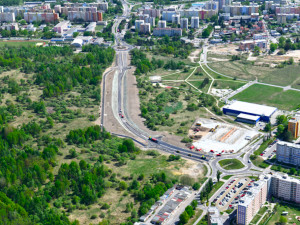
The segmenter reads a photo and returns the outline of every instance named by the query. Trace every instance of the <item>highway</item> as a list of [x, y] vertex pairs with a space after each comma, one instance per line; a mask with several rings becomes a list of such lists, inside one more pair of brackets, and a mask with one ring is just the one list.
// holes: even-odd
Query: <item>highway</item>
[[[130, 68], [128, 64], [129, 51], [135, 47], [123, 42], [121, 33], [117, 32], [117, 29], [120, 23], [124, 19], [129, 19], [131, 7], [128, 7], [128, 3], [122, 0], [123, 8], [123, 15], [116, 18], [112, 30], [115, 36], [115, 41], [114, 48], [116, 52], [116, 66], [103, 75], [102, 98], [101, 125], [104, 126], [104, 107], [106, 99], [105, 100], [106, 77], [114, 71], [114, 75], [113, 90], [115, 90], [112, 98], [116, 98], [115, 102], [112, 106], [113, 113], [115, 118], [124, 129], [130, 133], [134, 137], [129, 137], [129, 135], [119, 134], [113, 133], [118, 136], [130, 138], [141, 145], [148, 148], [161, 150], [168, 153], [181, 156], [199, 162], [208, 162], [212, 170], [212, 173], [210, 177], [216, 180], [216, 175], [218, 170], [222, 172], [222, 176], [229, 175], [248, 174], [246, 173], [256, 174], [261, 173], [261, 169], [254, 166], [251, 162], [249, 163], [251, 152], [255, 150], [259, 145], [260, 142], [250, 145], [246, 147], [238, 153], [229, 155], [224, 155], [219, 158], [215, 158], [210, 154], [205, 155], [205, 160], [202, 159], [203, 153], [196, 152], [189, 149], [176, 146], [163, 141], [161, 136], [157, 137], [158, 143], [148, 140], [151, 135], [137, 126], [133, 120], [129, 116], [127, 100], [127, 83], [125, 79], [127, 71]], [[235, 158], [241, 160], [245, 166], [243, 169], [237, 170], [226, 170], [220, 167], [218, 162], [222, 159], [233, 159]], [[206, 63], [207, 42], [204, 46], [204, 54], [202, 54], [202, 62]], [[239, 157], [245, 152], [243, 159]]]

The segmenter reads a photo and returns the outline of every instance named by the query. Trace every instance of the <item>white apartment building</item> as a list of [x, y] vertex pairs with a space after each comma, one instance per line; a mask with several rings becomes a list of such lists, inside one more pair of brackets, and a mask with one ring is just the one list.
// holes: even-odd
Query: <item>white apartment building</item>
[[208, 210], [208, 225], [223, 225], [223, 221], [221, 220], [221, 216], [219, 210], [215, 207], [209, 207]]
[[268, 182], [270, 182], [270, 177], [267, 176], [262, 179], [256, 182], [253, 182], [251, 186], [253, 186], [247, 192], [243, 198], [241, 198], [238, 206], [237, 213], [237, 224], [242, 225], [248, 225], [259, 210], [264, 203], [266, 202], [268, 193]]
[[141, 24], [140, 27], [140, 33], [149, 34], [150, 34], [151, 27], [150, 23], [143, 23], [145, 24]]
[[298, 166], [300, 165], [300, 145], [299, 145], [292, 143], [280, 141], [277, 144], [276, 159], [280, 162], [281, 162]]
[[144, 20], [136, 20], [135, 23], [135, 28], [136, 32], [137, 30], [141, 30], [140, 29], [141, 24], [144, 24]]
[[178, 24], [176, 25], [180, 24], [180, 15], [178, 14], [176, 14], [172, 16], [172, 23], [174, 24]]
[[158, 21], [158, 28], [166, 28], [166, 21], [165, 20], [162, 20]]
[[184, 29], [188, 30], [188, 18], [181, 18], [180, 23], [181, 29]]
[[192, 17], [191, 20], [191, 28], [198, 29], [199, 27], [199, 17]]

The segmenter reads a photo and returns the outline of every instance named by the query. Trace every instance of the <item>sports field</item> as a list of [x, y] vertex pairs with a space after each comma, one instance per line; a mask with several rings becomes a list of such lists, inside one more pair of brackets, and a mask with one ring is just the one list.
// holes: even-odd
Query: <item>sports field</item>
[[290, 90], [285, 91], [281, 88], [269, 86], [259, 84], [255, 84], [234, 96], [231, 98], [234, 99], [249, 102], [261, 104], [263, 104], [276, 107], [283, 110], [293, 110], [297, 108], [299, 106], [300, 102], [300, 92], [296, 91]]
[[7, 46], [14, 47], [29, 46], [34, 46], [38, 43], [44, 43], [44, 41], [0, 41], [0, 47]]

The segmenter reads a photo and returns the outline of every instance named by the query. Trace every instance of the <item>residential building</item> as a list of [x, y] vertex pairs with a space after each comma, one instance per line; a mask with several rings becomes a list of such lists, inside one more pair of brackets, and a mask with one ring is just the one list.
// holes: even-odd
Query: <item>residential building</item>
[[191, 20], [191, 28], [196, 29], [200, 28], [199, 27], [199, 17], [192, 17]]
[[182, 29], [188, 30], [188, 21], [189, 23], [188, 18], [181, 18], [180, 23], [181, 30]]
[[144, 24], [144, 20], [136, 20], [135, 23], [135, 29], [136, 31], [140, 31], [141, 27], [140, 29], [141, 24]]
[[158, 28], [166, 28], [166, 22], [167, 21], [162, 20], [158, 21]]
[[267, 200], [269, 183], [271, 178], [269, 177], [265, 177], [265, 179], [262, 179], [256, 182], [253, 182], [250, 189], [247, 192], [244, 197], [241, 198], [238, 205], [237, 212], [237, 224], [242, 225], [248, 225], [259, 210], [266, 201]]
[[162, 20], [164, 20], [168, 22], [172, 22], [172, 16], [177, 14], [177, 12], [175, 11], [163, 11], [162, 14]]
[[280, 141], [278, 143], [277, 141], [276, 158], [279, 162], [281, 162], [294, 165], [296, 166], [300, 166], [300, 145], [292, 143]]
[[154, 28], [153, 31], [153, 35], [156, 36], [166, 36], [164, 35], [171, 36], [182, 36], [182, 29], [180, 28]]
[[300, 118], [294, 117], [296, 118], [291, 118], [288, 123], [288, 131], [290, 131], [295, 139], [299, 137], [300, 135]]
[[15, 22], [15, 13], [11, 12], [13, 13], [9, 12], [1, 12], [0, 15], [0, 22]]
[[148, 17], [155, 17], [160, 18], [161, 14], [160, 15], [160, 11], [159, 9], [155, 9], [147, 8], [148, 9], [144, 9], [143, 12], [144, 16], [146, 14], [150, 16]]
[[18, 23], [9, 23], [11, 24], [7, 24], [3, 25], [3, 28], [6, 30], [14, 30], [18, 31], [19, 29]]
[[151, 27], [150, 23], [144, 23], [140, 25], [140, 31], [139, 29], [140, 33], [146, 34], [150, 34], [151, 28]]
[[272, 176], [271, 191], [271, 195], [277, 198], [282, 200], [294, 202], [298, 204], [300, 203], [300, 180], [298, 179], [293, 178], [286, 175], [280, 176], [282, 175], [276, 174]]
[[59, 14], [57, 13], [50, 13], [32, 12], [26, 12], [28, 13], [24, 13], [24, 19], [25, 21], [30, 23], [38, 21], [43, 21], [47, 23], [53, 23], [59, 20]]
[[79, 21], [81, 20], [85, 22], [96, 22], [101, 21], [103, 20], [103, 16], [102, 12], [96, 11], [97, 12], [87, 11], [69, 11], [68, 14], [68, 20], [73, 21]]
[[222, 222], [220, 213], [218, 209], [216, 208], [218, 207], [209, 207], [208, 210], [208, 225], [223, 225], [223, 222]]
[[172, 23], [175, 24], [179, 25], [180, 23], [180, 14], [175, 14], [173, 15], [172, 16]]
[[149, 17], [145, 19], [145, 23], [150, 23], [151, 27], [154, 27], [155, 25], [155, 17]]
[[255, 46], [257, 46], [261, 48], [266, 48], [267, 44], [267, 40], [247, 40], [240, 42], [239, 49], [239, 50], [244, 51], [246, 51], [253, 50]]

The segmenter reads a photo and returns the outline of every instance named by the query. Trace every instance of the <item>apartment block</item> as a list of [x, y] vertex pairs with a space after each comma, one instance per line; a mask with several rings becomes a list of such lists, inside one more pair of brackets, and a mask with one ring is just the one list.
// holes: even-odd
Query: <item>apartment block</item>
[[188, 21], [189, 23], [188, 18], [181, 18], [180, 23], [180, 25], [181, 29], [185, 29], [188, 30]]
[[176, 25], [180, 24], [180, 15], [178, 14], [174, 14], [172, 17], [172, 23], [174, 24], [178, 24]]
[[288, 125], [288, 131], [290, 131], [295, 139], [299, 137], [300, 135], [300, 118], [293, 118], [289, 120]]
[[5, 12], [1, 12], [0, 15], [0, 22], [15, 22], [15, 13]]
[[150, 23], [144, 23], [140, 25], [140, 33], [146, 34], [150, 34], [151, 28], [151, 27]]
[[135, 30], [138, 31], [136, 30], [140, 31], [141, 27], [140, 27], [143, 23], [144, 25], [144, 20], [136, 20], [135, 23]]
[[166, 28], [166, 22], [167, 21], [162, 20], [158, 21], [158, 28]]
[[59, 20], [59, 14], [57, 13], [50, 13], [32, 12], [26, 12], [28, 13], [24, 13], [24, 20], [27, 22], [31, 23], [37, 21], [42, 21], [46, 22], [53, 23], [58, 20]]
[[278, 143], [277, 141], [277, 146], [276, 159], [280, 162], [281, 162], [298, 166], [300, 165], [300, 145], [292, 143], [280, 141]]
[[149, 17], [155, 17], [160, 18], [161, 14], [159, 9], [155, 9], [147, 8], [149, 9], [144, 9], [143, 12], [144, 15], [149, 15]]
[[96, 22], [101, 21], [103, 20], [103, 16], [102, 12], [82, 11], [69, 11], [68, 14], [68, 20], [73, 21], [79, 21], [81, 20], [85, 22]]
[[153, 31], [153, 35], [156, 36], [166, 36], [164, 35], [171, 36], [182, 36], [182, 29], [180, 28], [154, 28]]
[[200, 28], [199, 27], [199, 17], [192, 17], [191, 20], [191, 28], [196, 29]]
[[267, 200], [268, 192], [268, 182], [269, 184], [271, 178], [266, 176], [262, 179], [256, 182], [254, 182], [248, 187], [251, 187], [247, 192], [244, 197], [240, 199], [238, 206], [237, 213], [237, 224], [242, 225], [248, 225], [259, 210], [266, 201]]
[[259, 5], [257, 3], [253, 3], [248, 6], [249, 5], [242, 5], [241, 3], [237, 2], [233, 3], [235, 4], [224, 6], [223, 9], [224, 13], [230, 13], [230, 16], [234, 16], [249, 15], [249, 16], [253, 13], [258, 13]]
[[278, 174], [272, 175], [271, 192], [272, 196], [282, 200], [294, 202], [298, 204], [300, 203], [300, 180], [298, 179], [293, 178], [286, 175], [281, 176]]

